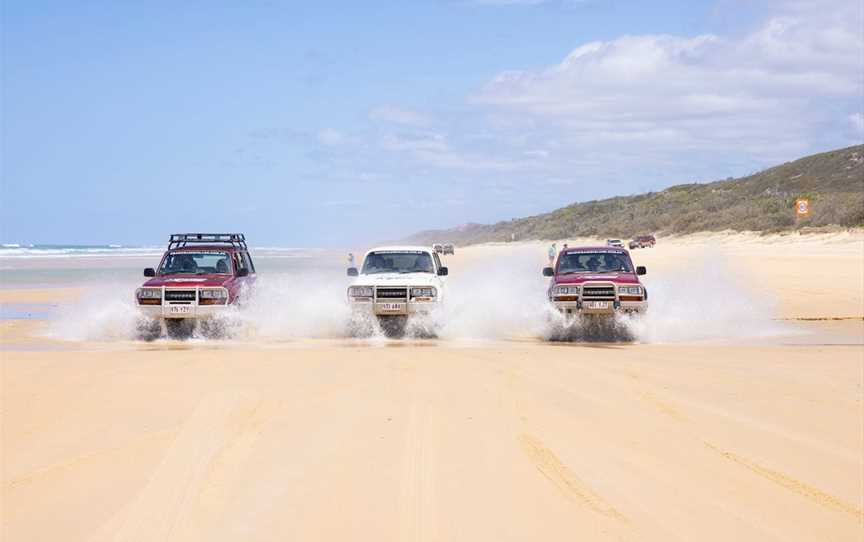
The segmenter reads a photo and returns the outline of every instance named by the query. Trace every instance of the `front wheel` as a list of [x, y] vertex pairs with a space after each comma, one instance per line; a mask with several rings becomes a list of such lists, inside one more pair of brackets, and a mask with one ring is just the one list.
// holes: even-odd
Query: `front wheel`
[[184, 340], [189, 338], [193, 335], [195, 328], [195, 320], [191, 319], [165, 319], [166, 330], [169, 338], [179, 340]]
[[378, 322], [381, 330], [386, 338], [400, 338], [404, 337], [406, 328], [407, 320], [407, 316], [378, 316]]
[[162, 333], [162, 328], [161, 323], [158, 319], [142, 318], [136, 322], [136, 335], [139, 340], [150, 342], [159, 338]]

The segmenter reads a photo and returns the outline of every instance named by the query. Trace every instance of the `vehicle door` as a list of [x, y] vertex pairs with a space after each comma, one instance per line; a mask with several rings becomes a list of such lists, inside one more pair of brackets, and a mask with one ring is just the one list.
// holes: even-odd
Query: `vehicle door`
[[438, 270], [444, 267], [437, 253], [433, 253], [433, 258], [435, 266], [435, 282], [436, 286], [439, 290], [442, 290], [445, 284], [448, 277], [444, 276], [438, 275]]
[[248, 274], [246, 276], [241, 278], [244, 284], [251, 286], [255, 282], [256, 278], [256, 273], [255, 269], [254, 264], [251, 257], [247, 251], [241, 251], [239, 254], [242, 268], [248, 270]]

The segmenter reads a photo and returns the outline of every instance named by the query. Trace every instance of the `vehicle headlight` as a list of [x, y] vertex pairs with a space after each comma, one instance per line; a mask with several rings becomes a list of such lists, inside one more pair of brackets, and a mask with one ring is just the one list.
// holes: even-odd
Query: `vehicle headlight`
[[373, 288], [366, 286], [351, 286], [348, 291], [348, 295], [351, 297], [373, 297]]
[[219, 288], [220, 289], [204, 289], [200, 290], [200, 299], [223, 299], [227, 297], [227, 291], [223, 289]]
[[141, 299], [160, 299], [162, 294], [161, 293], [161, 289], [157, 288], [139, 288], [136, 293], [136, 296]]
[[620, 286], [618, 290], [619, 294], [628, 295], [642, 295], [642, 290], [641, 286]]
[[580, 290], [580, 286], [556, 286], [553, 290], [553, 294], [557, 296], [558, 295], [578, 295]]
[[415, 287], [411, 289], [411, 297], [434, 297], [438, 294], [436, 288], [432, 287]]

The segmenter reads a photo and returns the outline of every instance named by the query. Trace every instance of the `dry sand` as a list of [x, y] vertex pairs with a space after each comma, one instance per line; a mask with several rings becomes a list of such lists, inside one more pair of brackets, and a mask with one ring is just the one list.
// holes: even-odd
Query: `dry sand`
[[[554, 344], [525, 339], [481, 342], [308, 340], [277, 343], [76, 343], [38, 338], [41, 322], [6, 320], [2, 325], [2, 540], [209, 540], [657, 540], [838, 540], [860, 540], [864, 534], [864, 345], [864, 238], [849, 236], [761, 239], [750, 236], [718, 236], [672, 240], [634, 255], [652, 273], [667, 273], [716, 251], [733, 271], [776, 299], [777, 318], [855, 318], [843, 322], [798, 322], [817, 339], [664, 344]], [[513, 250], [509, 246], [461, 249], [450, 268]], [[18, 302], [38, 302], [45, 289], [6, 295]]]

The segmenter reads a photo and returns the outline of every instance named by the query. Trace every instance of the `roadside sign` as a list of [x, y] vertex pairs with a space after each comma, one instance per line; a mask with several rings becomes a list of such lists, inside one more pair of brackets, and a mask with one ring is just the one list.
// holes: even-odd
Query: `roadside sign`
[[804, 198], [796, 200], [796, 216], [800, 218], [809, 216], [811, 208], [810, 205], [810, 201]]

